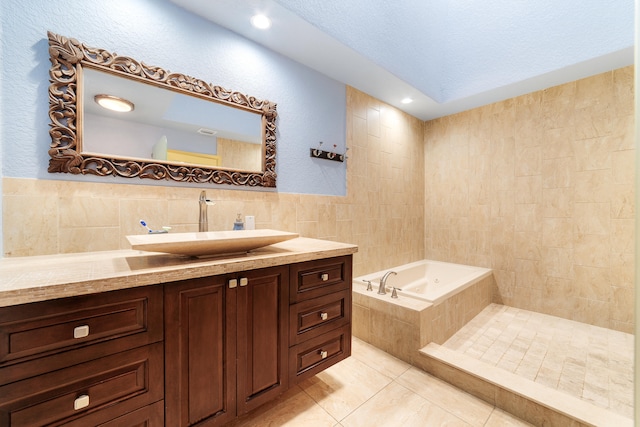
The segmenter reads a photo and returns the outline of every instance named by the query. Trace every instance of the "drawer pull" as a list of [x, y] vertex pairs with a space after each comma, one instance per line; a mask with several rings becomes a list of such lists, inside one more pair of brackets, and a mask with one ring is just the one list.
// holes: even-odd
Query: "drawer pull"
[[74, 339], [77, 339], [87, 337], [89, 334], [89, 326], [87, 325], [83, 325], [75, 328], [74, 329], [73, 333]]
[[237, 279], [230, 279], [228, 283], [230, 288], [232, 289], [237, 287], [238, 283]]
[[248, 278], [244, 277], [242, 278], [240, 278], [240, 282], [239, 283], [241, 287], [247, 286], [248, 284]]
[[328, 318], [328, 313], [326, 312], [321, 312], [320, 314], [320, 318], [323, 320], [327, 320]]
[[328, 281], [329, 279], [329, 274], [325, 273], [324, 272], [321, 276], [321, 280], [324, 281]]
[[328, 352], [326, 351], [320, 350], [320, 353], [321, 359], [326, 359], [328, 356]]
[[74, 400], [74, 410], [79, 410], [85, 408], [89, 406], [90, 400], [88, 395], [82, 395], [80, 396]]

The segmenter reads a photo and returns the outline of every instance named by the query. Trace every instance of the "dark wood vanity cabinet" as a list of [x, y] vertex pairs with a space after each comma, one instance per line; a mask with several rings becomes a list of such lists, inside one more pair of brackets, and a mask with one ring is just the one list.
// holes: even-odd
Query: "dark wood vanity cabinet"
[[351, 351], [351, 255], [109, 292], [0, 308], [0, 427], [52, 425], [117, 427], [124, 426], [220, 426], [278, 396], [290, 386], [349, 356]]
[[218, 426], [272, 399], [287, 389], [288, 266], [262, 269], [227, 275], [188, 280], [170, 284], [165, 287], [166, 409], [166, 423], [172, 426]]
[[340, 257], [318, 260], [295, 264], [290, 267], [290, 283], [289, 370], [290, 382], [296, 383], [312, 376], [351, 355], [351, 309], [352, 267], [351, 256]]
[[161, 286], [146, 287], [0, 308], [0, 425], [10, 427], [52, 425], [78, 426], [99, 425], [141, 425], [160, 426], [164, 424], [163, 398], [164, 394], [163, 291]]
[[340, 257], [212, 277], [188, 280], [165, 285], [166, 426], [220, 426], [283, 393], [291, 384], [312, 376], [351, 354], [351, 256]]

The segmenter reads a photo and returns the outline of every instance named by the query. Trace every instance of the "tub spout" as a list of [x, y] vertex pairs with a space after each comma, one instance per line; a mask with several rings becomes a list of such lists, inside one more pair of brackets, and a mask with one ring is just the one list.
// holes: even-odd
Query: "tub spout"
[[390, 275], [396, 275], [398, 274], [394, 271], [389, 271], [384, 274], [380, 281], [379, 288], [377, 294], [381, 295], [385, 295], [386, 293], [385, 289], [386, 283], [387, 280]]

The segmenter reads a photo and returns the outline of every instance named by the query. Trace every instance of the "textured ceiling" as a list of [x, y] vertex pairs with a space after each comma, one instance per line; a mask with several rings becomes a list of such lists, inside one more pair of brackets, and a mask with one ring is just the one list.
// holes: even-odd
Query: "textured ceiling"
[[[342, 82], [357, 88], [422, 119], [442, 116], [628, 65], [633, 64], [634, 0], [489, 0], [479, 1], [457, 0], [383, 0], [170, 0], [184, 8], [266, 46]], [[273, 27], [266, 32], [251, 28], [248, 24], [249, 16], [260, 11], [272, 17]], [[414, 104], [402, 105], [399, 100], [407, 95], [415, 100]]]

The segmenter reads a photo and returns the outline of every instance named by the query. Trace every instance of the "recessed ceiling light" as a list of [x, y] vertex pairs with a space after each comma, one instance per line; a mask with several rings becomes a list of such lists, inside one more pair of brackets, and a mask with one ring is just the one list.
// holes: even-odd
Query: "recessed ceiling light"
[[403, 104], [409, 104], [413, 102], [413, 99], [409, 97], [407, 97], [401, 100], [402, 105]]
[[267, 16], [260, 14], [256, 14], [258, 15], [254, 15], [251, 19], [251, 22], [253, 26], [259, 29], [267, 29], [271, 27], [271, 21]]
[[134, 104], [126, 99], [110, 95], [103, 94], [99, 94], [94, 97], [95, 102], [104, 108], [114, 111], [119, 112], [131, 112], [134, 108]]

